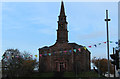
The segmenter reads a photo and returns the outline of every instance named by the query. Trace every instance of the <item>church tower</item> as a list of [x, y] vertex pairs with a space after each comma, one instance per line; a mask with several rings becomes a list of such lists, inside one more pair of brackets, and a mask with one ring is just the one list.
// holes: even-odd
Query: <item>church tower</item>
[[68, 43], [68, 35], [67, 24], [68, 24], [66, 20], [65, 10], [64, 9], [64, 5], [63, 1], [61, 2], [61, 6], [60, 15], [57, 17], [59, 17], [58, 24], [57, 37], [57, 43]]

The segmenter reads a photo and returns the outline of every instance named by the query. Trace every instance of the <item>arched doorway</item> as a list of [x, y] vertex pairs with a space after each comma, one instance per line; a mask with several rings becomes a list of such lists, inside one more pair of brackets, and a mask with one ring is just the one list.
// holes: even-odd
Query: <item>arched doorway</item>
[[61, 72], [65, 71], [66, 69], [66, 62], [60, 61], [58, 62], [57, 60], [56, 65], [56, 71]]
[[65, 63], [61, 62], [59, 63], [60, 71], [61, 72], [65, 71]]

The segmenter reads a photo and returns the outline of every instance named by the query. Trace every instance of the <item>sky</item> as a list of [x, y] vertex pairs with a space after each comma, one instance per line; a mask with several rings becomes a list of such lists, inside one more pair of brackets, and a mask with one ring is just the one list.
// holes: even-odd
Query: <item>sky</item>
[[[120, 40], [120, 15], [118, 15], [118, 40]], [[118, 4], [118, 14], [120, 14], [120, 1]]]
[[[58, 27], [57, 20], [58, 22], [58, 17], [60, 13], [61, 2], [3, 2], [2, 5], [2, 51], [1, 56], [5, 51], [5, 50], [10, 48], [19, 49], [21, 52], [26, 51], [33, 55], [38, 55], [38, 48], [44, 47], [45, 46], [49, 46], [53, 45], [56, 41], [57, 37], [57, 31], [56, 31]], [[107, 40], [106, 27], [106, 23], [104, 20], [106, 17], [106, 8], [108, 11], [109, 17], [111, 20], [109, 23], [109, 39], [114, 42], [110, 44], [110, 54], [113, 53], [112, 48], [118, 46], [114, 43], [119, 40], [118, 39], [118, 3], [116, 2], [64, 2], [65, 11], [66, 17], [67, 15], [68, 29], [69, 33], [68, 34], [68, 39], [70, 43], [74, 43], [74, 42], [80, 45], [86, 46], [87, 48], [91, 53], [91, 58], [95, 57], [100, 58], [107, 58], [107, 46], [108, 45], [103, 43], [104, 42]], [[93, 47], [94, 43], [95, 45], [96, 43], [97, 47]], [[100, 45], [99, 46], [98, 43], [102, 43], [103, 44]], [[92, 48], [87, 47], [92, 46]]]

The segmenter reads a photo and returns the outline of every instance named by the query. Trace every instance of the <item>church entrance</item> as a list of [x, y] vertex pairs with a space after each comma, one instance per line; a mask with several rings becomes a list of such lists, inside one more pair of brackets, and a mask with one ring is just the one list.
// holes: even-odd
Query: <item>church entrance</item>
[[65, 71], [65, 67], [63, 62], [60, 62], [59, 67], [60, 65], [60, 72], [61, 72]]
[[64, 62], [56, 62], [56, 69], [58, 72], [62, 72], [65, 71], [66, 67], [66, 63]]

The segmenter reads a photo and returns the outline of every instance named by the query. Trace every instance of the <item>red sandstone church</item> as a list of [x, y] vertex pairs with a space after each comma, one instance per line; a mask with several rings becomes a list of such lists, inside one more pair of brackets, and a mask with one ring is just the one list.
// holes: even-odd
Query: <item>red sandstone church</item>
[[54, 45], [47, 47], [49, 46], [42, 47], [44, 48], [40, 48], [38, 49], [39, 51], [39, 71], [42, 72], [47, 72], [60, 71], [58, 72], [65, 71], [71, 71], [69, 72], [75, 71], [76, 68], [78, 72], [89, 71], [90, 69], [90, 53], [84, 46], [76, 44], [77, 43], [69, 43], [68, 40], [68, 33], [67, 26], [68, 22], [66, 21], [66, 17], [64, 8], [64, 4], [62, 0], [61, 4], [61, 8], [58, 22], [57, 37], [56, 43]]

